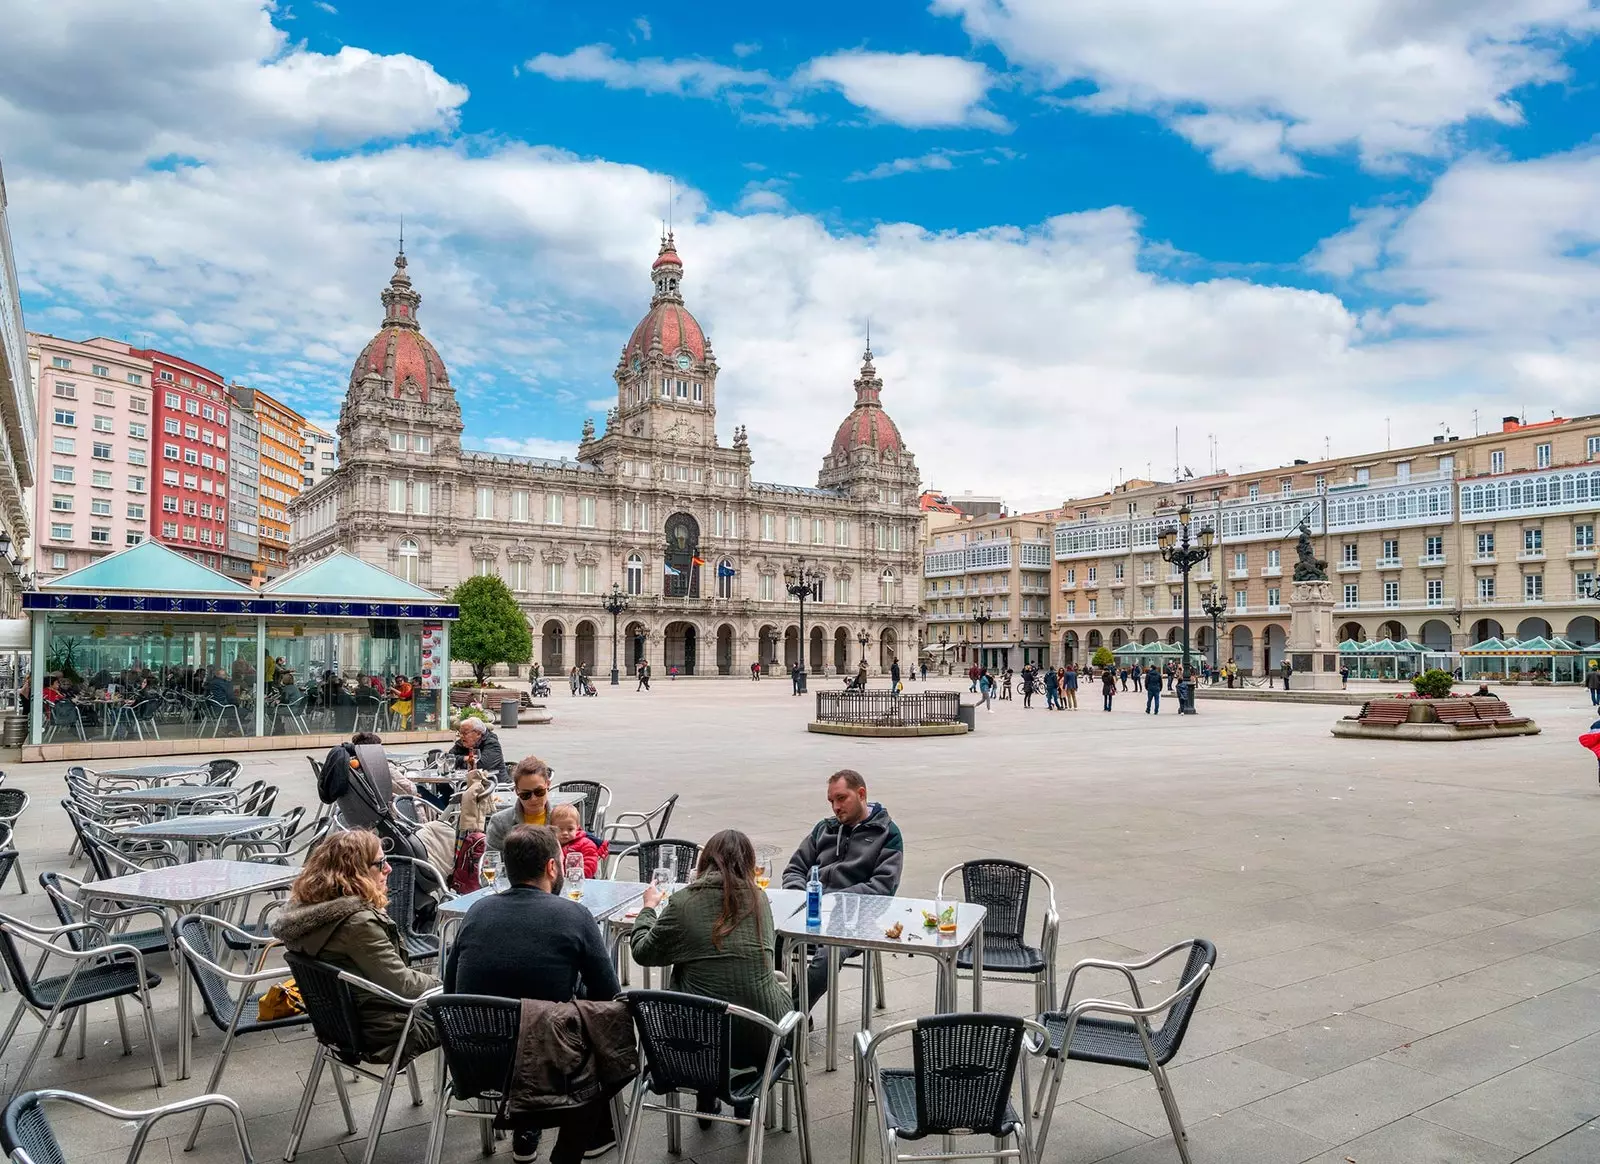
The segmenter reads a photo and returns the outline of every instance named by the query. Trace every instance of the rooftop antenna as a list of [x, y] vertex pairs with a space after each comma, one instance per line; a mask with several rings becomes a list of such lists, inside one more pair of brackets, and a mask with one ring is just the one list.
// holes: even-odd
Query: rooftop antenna
[[1324, 441], [1325, 445], [1324, 456], [1324, 460], [1331, 460], [1331, 439], [1327, 436], [1325, 436]]
[[870, 360], [871, 354], [870, 325], [870, 316], [868, 316], [866, 322], [866, 355]]
[[1479, 410], [1475, 409], [1473, 410], [1474, 430], [1474, 436], [1475, 438], [1480, 435], [1479, 426]]
[[1392, 449], [1391, 422], [1391, 417], [1385, 417], [1386, 427], [1386, 450]]
[[669, 237], [671, 236], [673, 224], [672, 219], [672, 215], [674, 195], [674, 180], [669, 175], [669, 194], [667, 208], [667, 226]]
[[403, 213], [400, 217], [399, 228], [399, 253], [404, 255], [404, 220]]

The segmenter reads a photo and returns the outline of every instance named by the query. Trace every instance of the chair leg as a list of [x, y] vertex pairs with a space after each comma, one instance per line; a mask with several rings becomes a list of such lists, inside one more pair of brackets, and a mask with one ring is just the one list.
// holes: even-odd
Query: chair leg
[[[204, 1090], [206, 1094], [216, 1093], [233, 1045], [233, 1033], [230, 1029], [225, 1040]], [[201, 1129], [207, 1109], [202, 1108], [197, 1112], [197, 1116], [184, 1150], [192, 1151]]]
[[636, 1157], [640, 1135], [640, 1126], [643, 1113], [644, 1079], [641, 1074], [634, 1080], [633, 1093], [629, 1107], [629, 1112], [623, 1137], [619, 1164], [632, 1164]]
[[397, 1073], [402, 1069], [398, 1066], [403, 1053], [403, 1047], [397, 1047], [389, 1067], [380, 1086], [376, 1101], [366, 1147], [361, 1164], [373, 1164], [393, 1090]]
[[422, 1106], [424, 1101], [421, 1093], [417, 1067], [421, 1058], [412, 1061], [404, 1070], [408, 1080], [414, 1106]]
[[335, 1086], [336, 1094], [338, 1098], [345, 1121], [347, 1135], [354, 1135], [358, 1130], [350, 1103], [347, 1083], [338, 1064], [334, 1061], [330, 1070]]
[[1163, 1104], [1182, 1164], [1191, 1164], [1187, 1142], [1187, 1135], [1175, 1097], [1172, 1092], [1165, 1068], [1152, 1062], [1151, 1071]]
[[154, 1020], [149, 988], [141, 987], [138, 995], [143, 1012], [146, 1034], [149, 1043], [153, 1070], [157, 1088], [165, 1086], [167, 1081], [162, 1054]]
[[[288, 1164], [294, 1160], [309, 1116], [317, 1085], [327, 1057], [327, 1048], [319, 1043], [310, 1068], [283, 1159]], [[355, 1130], [352, 1120], [349, 1127], [352, 1134]], [[337, 1082], [337, 1066], [335, 1066], [335, 1077]], [[344, 1092], [340, 1083], [341, 1097]]]
[[[60, 1012], [59, 1007], [54, 1007], [44, 1017], [40, 1033], [34, 1042], [22, 1066], [17, 1073], [9, 1099], [13, 1099], [24, 1090], [23, 1085], [31, 1072], [56, 1019]], [[20, 1016], [20, 1010], [13, 1020], [13, 1027]]]
[[[122, 1046], [124, 1055], [131, 1055], [132, 1049], [127, 1026], [124, 1001], [123, 997], [119, 996], [113, 1000], [117, 1017]], [[207, 1088], [208, 1092], [216, 1091], [214, 1087]]]
[[[796, 1123], [800, 1160], [800, 1164], [813, 1164], [809, 1102], [806, 1079], [806, 1069], [802, 1058], [796, 1053], [791, 1068], [796, 1114]], [[798, 1037], [804, 1038], [803, 1031]]]
[[1039, 1121], [1035, 1145], [1035, 1153], [1042, 1157], [1058, 1095], [1060, 1084], [1065, 1072], [1066, 1058], [1064, 1049], [1060, 1056], [1048, 1060], [1046, 1071], [1041, 1073], [1039, 1092], [1042, 1098], [1048, 1082], [1048, 1098], [1043, 1101], [1038, 1117]]
[[761, 1164], [765, 1133], [765, 1115], [764, 1110], [769, 1091], [763, 1090], [758, 1092], [752, 1104], [748, 1133], [749, 1139], [747, 1150], [747, 1164]]
[[0, 1034], [0, 1057], [4, 1054], [20, 1022], [22, 1015], [27, 1008], [27, 1002], [19, 996], [17, 1005], [2, 1036]]
[[20, 893], [25, 895], [29, 892], [26, 878], [24, 872], [20, 854], [13, 866], [13, 871], [17, 879]]
[[447, 1120], [449, 1096], [447, 1089], [447, 1071], [441, 1059], [437, 1072], [437, 1084], [435, 1096], [435, 1109], [430, 1125], [427, 1152], [424, 1164], [438, 1164], [442, 1151], [442, 1141]]
[[667, 1114], [668, 1136], [668, 1152], [675, 1156], [681, 1154], [681, 1130], [679, 1124], [679, 1118], [676, 1113], [679, 1106], [679, 1097], [677, 1091], [669, 1091], [665, 1098], [665, 1105], [669, 1110]]

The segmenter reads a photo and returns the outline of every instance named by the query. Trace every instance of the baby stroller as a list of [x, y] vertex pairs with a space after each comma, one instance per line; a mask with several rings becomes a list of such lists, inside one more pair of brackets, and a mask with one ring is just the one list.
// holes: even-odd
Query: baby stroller
[[598, 690], [588, 675], [581, 675], [582, 689], [582, 694], [589, 697], [598, 696]]
[[539, 676], [532, 679], [531, 683], [530, 694], [533, 697], [542, 697], [549, 698], [551, 689], [548, 682], [543, 676]]

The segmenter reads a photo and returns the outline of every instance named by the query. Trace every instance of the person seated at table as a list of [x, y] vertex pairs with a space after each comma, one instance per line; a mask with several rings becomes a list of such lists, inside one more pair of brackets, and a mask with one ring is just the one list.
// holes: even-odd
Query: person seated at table
[[582, 857], [585, 877], [596, 877], [599, 864], [608, 854], [609, 844], [603, 841], [598, 842], [582, 828], [580, 811], [575, 804], [562, 804], [549, 809], [550, 824], [555, 830], [562, 849], [563, 867], [569, 853], [576, 852]]
[[[446, 960], [444, 979], [446, 992], [559, 1002], [584, 997], [591, 1001], [613, 1001], [621, 988], [599, 924], [584, 905], [561, 896], [563, 883], [559, 842], [551, 828], [517, 825], [501, 839], [509, 890], [479, 899], [468, 912]], [[563, 1121], [549, 1164], [575, 1164], [587, 1155], [596, 1155], [614, 1139], [607, 1104], [603, 1100], [579, 1109]], [[514, 1132], [513, 1161], [532, 1161], [537, 1151], [539, 1131], [526, 1129]]]
[[56, 677], [46, 677], [43, 688], [43, 699], [48, 704], [53, 704], [64, 698], [62, 691], [57, 686], [58, 681]]
[[[507, 767], [498, 738], [485, 722], [472, 717], [463, 716], [458, 727], [458, 737], [448, 754], [453, 760], [455, 769], [479, 769], [490, 772], [499, 781], [507, 780]], [[547, 823], [542, 820], [533, 823]]]
[[[271, 923], [272, 934], [291, 951], [332, 964], [402, 996], [413, 998], [438, 985], [438, 978], [409, 966], [395, 923], [386, 915], [388, 863], [376, 834], [363, 828], [331, 834], [312, 849], [290, 890], [290, 898]], [[378, 1048], [377, 1061], [387, 1062], [395, 1052], [406, 1017], [406, 1011], [358, 988], [353, 992], [363, 1030]], [[437, 1033], [425, 1013], [414, 1018], [402, 1055], [406, 1062], [438, 1045]]]
[[413, 717], [414, 705], [414, 689], [409, 679], [402, 675], [397, 677], [393, 690], [395, 701], [390, 706], [390, 712], [398, 718], [401, 729], [405, 730]]
[[[669, 989], [709, 997], [753, 1010], [777, 1022], [792, 1008], [788, 981], [773, 969], [776, 934], [768, 896], [755, 885], [756, 855], [751, 841], [745, 833], [729, 829], [714, 834], [701, 850], [693, 881], [662, 904], [663, 893], [652, 884], [644, 893], [643, 904], [629, 938], [632, 956], [640, 966], [672, 966]], [[758, 1068], [765, 1060], [769, 1035], [746, 1022], [734, 1023], [732, 1057], [735, 1070]], [[716, 1112], [714, 1097], [702, 1096], [697, 1110]]]
[[[829, 777], [826, 794], [834, 816], [819, 822], [797, 848], [784, 871], [782, 883], [785, 888], [805, 890], [811, 868], [817, 866], [824, 893], [893, 895], [899, 887], [904, 858], [902, 833], [881, 804], [868, 801], [867, 785], [859, 772], [843, 768]], [[826, 950], [817, 950], [807, 970], [808, 999], [813, 1005], [826, 989]]]
[[549, 824], [548, 801], [551, 774], [548, 764], [534, 756], [528, 756], [518, 763], [512, 773], [512, 781], [516, 799], [512, 805], [493, 814], [488, 820], [485, 831], [487, 847], [501, 851], [509, 833], [520, 825], [544, 826]]
[[221, 705], [237, 705], [235, 687], [228, 677], [227, 673], [222, 667], [216, 667], [207, 687], [207, 696]]

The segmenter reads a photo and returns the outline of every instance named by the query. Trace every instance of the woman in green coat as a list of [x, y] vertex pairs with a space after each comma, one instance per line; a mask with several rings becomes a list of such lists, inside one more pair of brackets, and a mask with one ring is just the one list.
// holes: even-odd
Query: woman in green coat
[[[662, 894], [651, 885], [630, 936], [632, 958], [642, 966], [672, 966], [670, 989], [730, 1002], [777, 1021], [794, 1008], [786, 980], [774, 970], [775, 929], [769, 901], [754, 881], [756, 858], [750, 838], [735, 830], [720, 831], [701, 850], [694, 881], [661, 906]], [[754, 1068], [764, 1061], [769, 1041], [767, 1034], [735, 1021], [733, 1055], [735, 1068]]]

